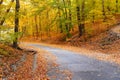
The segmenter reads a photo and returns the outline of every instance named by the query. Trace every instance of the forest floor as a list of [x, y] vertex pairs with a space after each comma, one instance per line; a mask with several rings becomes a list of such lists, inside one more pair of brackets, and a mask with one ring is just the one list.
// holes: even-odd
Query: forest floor
[[[11, 80], [35, 80], [39, 79], [41, 80], [45, 80], [49, 79], [47, 77], [47, 73], [46, 75], [47, 71], [46, 66], [47, 65], [46, 61], [42, 55], [45, 52], [41, 50], [41, 51], [36, 50], [38, 51], [37, 54], [39, 56], [36, 61], [36, 64], [33, 65], [34, 60], [34, 56], [33, 49], [30, 47], [21, 46], [22, 49], [23, 47], [23, 50], [19, 50], [12, 48], [12, 47], [1, 44], [0, 45], [0, 80], [6, 79]], [[34, 66], [35, 70], [33, 70], [33, 66]], [[37, 67], [35, 66], [37, 63]]]

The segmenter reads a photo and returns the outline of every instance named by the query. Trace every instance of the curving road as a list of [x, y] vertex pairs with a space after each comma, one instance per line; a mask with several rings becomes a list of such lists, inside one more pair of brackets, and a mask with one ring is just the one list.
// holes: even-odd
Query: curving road
[[[73, 80], [120, 80], [120, 66], [117, 65], [113, 63], [105, 62], [101, 61], [91, 58], [89, 58], [89, 57], [78, 54], [77, 54], [74, 52], [69, 51], [57, 48], [50, 47], [37, 44], [29, 44], [29, 46], [33, 46], [34, 47], [43, 49], [50, 52], [52, 54], [56, 56], [57, 58], [57, 63], [60, 64], [59, 68], [62, 69], [68, 69], [73, 74], [72, 79]], [[55, 80], [59, 80], [61, 79], [57, 79]]]

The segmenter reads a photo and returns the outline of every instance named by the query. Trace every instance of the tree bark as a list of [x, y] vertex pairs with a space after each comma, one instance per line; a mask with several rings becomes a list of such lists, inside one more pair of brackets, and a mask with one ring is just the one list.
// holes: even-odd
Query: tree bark
[[41, 19], [42, 21], [41, 17], [41, 13], [39, 17], [39, 21], [40, 33], [40, 37], [42, 41], [42, 24]]
[[[84, 22], [85, 18], [84, 14], [85, 16], [84, 12], [85, 4], [85, 0], [83, 0], [81, 10], [80, 9], [79, 0], [76, 0], [77, 8], [76, 6], [77, 15], [78, 27], [79, 33], [79, 37], [83, 35], [85, 31], [84, 26], [85, 28]], [[80, 10], [81, 12], [81, 17], [80, 14]]]
[[3, 0], [1, 0], [0, 2], [0, 6], [3, 2]]
[[58, 4], [57, 3], [58, 7], [58, 10], [59, 22], [60, 33], [63, 33], [63, 28], [62, 30], [63, 27], [61, 21], [61, 15], [62, 17], [61, 13], [60, 4], [60, 0], [57, 0]]
[[104, 0], [102, 0], [102, 11], [103, 15], [104, 19], [103, 17], [103, 22], [105, 22], [107, 17], [106, 16], [105, 8], [105, 4]]
[[119, 8], [118, 3], [119, 5], [118, 0], [116, 0], [116, 11], [114, 12], [118, 12]]
[[[66, 30], [67, 34], [66, 32], [66, 37], [69, 38], [70, 36], [70, 27], [68, 22], [65, 22]], [[69, 20], [68, 12], [66, 6], [66, 2], [67, 1], [63, 0], [64, 5], [65, 9], [64, 8], [65, 18], [67, 20]]]
[[36, 14], [34, 18], [35, 22], [36, 32], [36, 39], [38, 39], [39, 35], [39, 28], [37, 22], [38, 24], [37, 20], [37, 16]]
[[[20, 9], [20, 3], [19, 0], [16, 0], [16, 7], [15, 7], [15, 28], [14, 29], [15, 34], [18, 32], [18, 28], [19, 28], [19, 9]], [[16, 37], [15, 40], [13, 41], [13, 46], [14, 48], [18, 48], [18, 38]], [[16, 36], [16, 35], [15, 35]]]
[[68, 0], [68, 6], [70, 6], [69, 11], [69, 32], [71, 30], [72, 26], [72, 17], [71, 4], [71, 0]]
[[[11, 0], [11, 2], [8, 9], [6, 10], [5, 14], [0, 22], [0, 25], [3, 25], [5, 21], [6, 16], [9, 12], [11, 8], [14, 1], [15, 0]], [[2, 4], [3, 0], [0, 2], [0, 4]]]
[[80, 5], [78, 4], [79, 2], [80, 1], [76, 0], [77, 8], [76, 6], [77, 17], [78, 27], [79, 33], [79, 37], [82, 36], [82, 29], [80, 21], [81, 21], [80, 18]]
[[[96, 22], [95, 21], [95, 12], [93, 12], [92, 17], [92, 23]], [[96, 4], [95, 0], [93, 0], [92, 4], [93, 2], [93, 11], [95, 7], [95, 2]]]
[[82, 10], [81, 8], [81, 15], [82, 13], [81, 18], [81, 22], [82, 32], [82, 36], [85, 32], [85, 0], [82, 0], [82, 8], [81, 6]]

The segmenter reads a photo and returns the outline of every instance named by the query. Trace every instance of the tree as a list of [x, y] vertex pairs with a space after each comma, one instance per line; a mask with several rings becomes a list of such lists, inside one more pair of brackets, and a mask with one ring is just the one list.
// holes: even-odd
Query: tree
[[103, 22], [105, 22], [107, 17], [106, 16], [105, 6], [105, 2], [106, 1], [102, 0], [102, 10], [103, 18]]
[[[93, 34], [92, 30], [93, 31], [91, 27], [92, 26], [96, 23], [99, 22], [101, 22], [101, 19], [104, 19], [102, 20], [107, 22], [106, 23], [114, 19], [112, 12], [113, 13], [115, 14], [119, 12], [118, 7], [119, 9], [119, 0], [111, 0], [113, 1], [107, 0], [48, 0], [21, 0], [21, 6], [20, 12], [21, 16], [17, 18], [19, 18], [18, 23], [20, 19], [19, 27], [18, 25], [20, 31], [22, 32], [22, 30], [25, 26], [26, 31], [24, 32], [25, 36], [32, 36], [40, 38], [41, 35], [41, 39], [47, 39], [50, 37], [51, 39], [56, 36], [62, 35], [64, 36], [64, 40], [71, 37], [76, 32], [78, 31], [79, 33], [79, 37], [84, 35], [86, 36], [88, 32], [89, 31], [92, 31], [89, 33]], [[5, 9], [9, 9], [11, 7], [8, 7], [9, 2], [14, 1], [12, 0], [9, 1], [5, 0], [1, 0], [0, 2], [1, 6], [0, 13], [1, 13], [0, 24], [2, 19], [2, 25], [5, 19], [6, 21], [6, 26], [11, 26], [13, 25], [13, 19], [12, 15], [14, 15], [14, 10], [11, 6], [12, 11], [7, 10], [9, 12], [6, 17], [6, 11]], [[5, 4], [1, 3], [4, 1]], [[19, 30], [15, 30], [16, 32]], [[71, 30], [74, 29], [74, 31]], [[90, 23], [93, 22], [92, 24]], [[4, 12], [5, 14], [3, 14]], [[11, 18], [11, 22], [10, 20]], [[84, 34], [85, 32], [86, 34]], [[111, 4], [112, 3], [114, 4]], [[10, 25], [9, 24], [10, 22]], [[77, 25], [79, 26], [76, 26]], [[56, 33], [58, 34], [55, 34]]]
[[[19, 0], [16, 0], [15, 13], [15, 26], [14, 30], [15, 34], [18, 33], [19, 23], [19, 12], [20, 4]], [[16, 36], [14, 41], [13, 42], [13, 46], [14, 48], [18, 48], [18, 37], [15, 35]]]
[[0, 6], [3, 2], [3, 0], [1, 0], [0, 2]]
[[[15, 0], [11, 0], [11, 2], [8, 8], [5, 13], [5, 14], [0, 22], [0, 25], [3, 25], [5, 21], [6, 16], [9, 12], [14, 1]], [[3, 3], [3, 0], [1, 0], [0, 5]]]
[[114, 12], [118, 12], [119, 8], [119, 5], [117, 4], [119, 4], [118, 1], [119, 0], [116, 0], [116, 11]]
[[58, 25], [60, 29], [60, 33], [63, 33], [63, 28], [62, 30], [63, 26], [61, 23], [61, 16], [62, 18], [61, 9], [61, 1], [59, 0], [57, 0], [57, 4], [58, 12], [59, 21], [58, 24], [60, 25]]
[[[85, 9], [85, 0], [82, 0], [82, 7], [81, 7], [81, 10], [80, 10], [80, 4], [79, 4], [79, 0], [76, 0], [76, 4], [77, 4], [76, 11], [77, 12], [77, 22], [78, 22], [78, 29], [79, 29], [79, 37], [82, 36], [84, 33], [85, 32], [85, 29], [84, 29], [85, 25], [84, 26], [85, 14], [84, 14], [84, 9]], [[80, 14], [80, 11], [81, 11], [81, 14]], [[81, 15], [81, 16], [80, 16]]]
[[[92, 21], [94, 24], [95, 16], [95, 12], [93, 12], [92, 17]], [[95, 6], [95, 2], [96, 4], [95, 0], [92, 0], [93, 9], [94, 11]]]
[[63, 0], [64, 8], [63, 12], [64, 14], [65, 21], [66, 33], [66, 37], [68, 37], [69, 39], [70, 35], [70, 31], [69, 33], [70, 29], [70, 25], [68, 25], [72, 23], [68, 22], [69, 20], [69, 16], [71, 15], [68, 16], [67, 6], [67, 2], [64, 0]]
[[72, 13], [71, 9], [72, 5], [71, 4], [71, 0], [68, 0], [69, 13], [69, 32], [71, 30], [72, 26]]
[[37, 23], [38, 23], [37, 19], [37, 15], [36, 14], [34, 18], [35, 22], [36, 31], [35, 35], [36, 33], [36, 39], [38, 39], [39, 35], [39, 28]]
[[82, 31], [81, 34], [82, 36], [85, 32], [85, 0], [82, 0], [82, 4], [81, 11], [81, 27]]

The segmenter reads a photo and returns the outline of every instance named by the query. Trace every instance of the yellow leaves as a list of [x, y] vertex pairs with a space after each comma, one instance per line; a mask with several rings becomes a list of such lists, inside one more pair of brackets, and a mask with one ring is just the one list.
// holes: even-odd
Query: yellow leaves
[[98, 10], [94, 10], [96, 9], [92, 10], [88, 13], [92, 14], [101, 15], [102, 13], [102, 11]]

